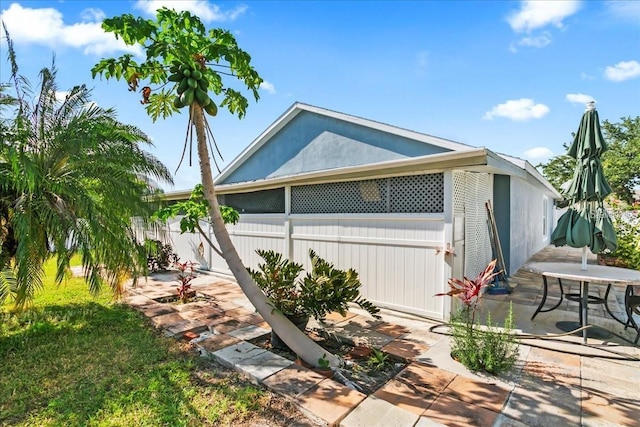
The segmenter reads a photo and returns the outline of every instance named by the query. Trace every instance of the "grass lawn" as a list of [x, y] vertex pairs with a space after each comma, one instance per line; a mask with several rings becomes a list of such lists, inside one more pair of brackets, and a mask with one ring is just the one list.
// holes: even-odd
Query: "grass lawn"
[[[184, 343], [164, 337], [148, 323], [144, 317], [127, 306], [112, 302], [108, 291], [96, 298], [90, 295], [82, 278], [71, 278], [57, 288], [50, 279], [45, 281], [45, 289], [38, 293], [31, 309], [19, 314], [12, 314], [9, 306], [0, 307], [0, 425], [37, 426], [144, 426], [259, 425], [263, 426], [310, 425], [292, 406], [261, 389], [240, 380], [236, 374], [200, 357]], [[51, 265], [47, 278], [54, 278]]]

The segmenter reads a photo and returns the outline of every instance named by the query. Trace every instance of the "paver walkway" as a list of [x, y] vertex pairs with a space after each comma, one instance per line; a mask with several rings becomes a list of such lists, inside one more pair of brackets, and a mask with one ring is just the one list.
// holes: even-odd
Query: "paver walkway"
[[[607, 341], [590, 340], [589, 346], [580, 346], [580, 337], [567, 336], [556, 339], [522, 339], [520, 360], [513, 371], [499, 378], [472, 373], [450, 358], [448, 336], [437, 332], [444, 330], [434, 321], [383, 310], [383, 322], [376, 321], [356, 308], [345, 317], [334, 313], [327, 318], [327, 328], [360, 344], [372, 345], [410, 361], [408, 366], [370, 397], [246, 341], [270, 333], [270, 328], [255, 311], [236, 283], [203, 274], [192, 282], [197, 293], [212, 297], [208, 300], [176, 305], [160, 303], [156, 300], [177, 294], [173, 274], [159, 274], [129, 290], [127, 302], [150, 318], [153, 324], [179, 339], [190, 339], [203, 356], [213, 357], [223, 364], [244, 373], [249, 379], [289, 398], [320, 425], [351, 427], [496, 426], [636, 426], [640, 424], [640, 349], [614, 337]], [[507, 312], [508, 302], [512, 302], [518, 330], [524, 334], [537, 334], [548, 338], [559, 331], [554, 328], [555, 320], [576, 319], [578, 309], [569, 303], [555, 311], [538, 315], [535, 322], [528, 321], [540, 299], [541, 277], [520, 271], [510, 278], [513, 289], [511, 295], [489, 296], [484, 300], [495, 321]], [[564, 248], [548, 248], [535, 256], [535, 261], [575, 259], [576, 251]], [[590, 319], [628, 337], [632, 334], [604, 315], [590, 310]]]

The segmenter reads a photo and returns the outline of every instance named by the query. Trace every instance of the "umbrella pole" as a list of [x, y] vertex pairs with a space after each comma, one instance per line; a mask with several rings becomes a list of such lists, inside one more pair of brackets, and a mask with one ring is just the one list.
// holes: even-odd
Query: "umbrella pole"
[[581, 270], [586, 271], [587, 269], [587, 248], [585, 245], [582, 249], [582, 261]]

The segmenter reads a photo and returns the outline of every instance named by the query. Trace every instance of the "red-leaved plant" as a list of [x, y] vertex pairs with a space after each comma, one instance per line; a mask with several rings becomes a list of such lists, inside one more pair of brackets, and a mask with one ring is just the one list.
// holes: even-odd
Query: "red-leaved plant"
[[177, 275], [177, 280], [180, 284], [177, 288], [178, 296], [183, 303], [187, 303], [189, 300], [191, 292], [191, 281], [196, 277], [193, 273], [196, 263], [191, 261], [187, 261], [183, 263], [177, 261], [174, 263], [179, 272]]
[[447, 283], [451, 288], [449, 292], [436, 294], [436, 296], [456, 296], [460, 298], [466, 307], [467, 315], [467, 323], [473, 327], [475, 320], [475, 316], [477, 305], [482, 294], [483, 289], [489, 287], [495, 276], [497, 276], [501, 271], [496, 272], [495, 268], [497, 260], [493, 259], [487, 266], [476, 278], [472, 280], [466, 277], [462, 280], [455, 278], [450, 278]]

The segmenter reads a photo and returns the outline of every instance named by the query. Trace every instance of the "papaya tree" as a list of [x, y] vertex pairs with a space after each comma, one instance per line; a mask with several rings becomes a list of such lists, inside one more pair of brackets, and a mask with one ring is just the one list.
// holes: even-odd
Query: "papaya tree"
[[215, 142], [207, 117], [215, 117], [219, 106], [242, 119], [248, 106], [248, 100], [240, 91], [233, 88], [232, 84], [242, 83], [257, 101], [259, 87], [263, 80], [252, 66], [250, 55], [239, 47], [233, 35], [225, 29], [207, 30], [199, 18], [185, 11], [181, 13], [162, 7], [157, 12], [155, 20], [149, 20], [127, 14], [103, 20], [102, 28], [120, 38], [128, 45], [140, 45], [146, 54], [145, 61], [138, 63], [130, 53], [114, 58], [103, 59], [92, 68], [92, 75], [124, 81], [130, 91], [141, 91], [143, 97], [140, 101], [152, 119], [166, 118], [182, 110], [189, 112], [185, 144], [192, 142], [194, 128], [204, 196], [209, 205], [209, 214], [219, 249], [242, 290], [258, 312], [287, 345], [307, 363], [318, 366], [324, 355], [334, 367], [341, 362], [335, 355], [326, 355], [326, 351], [293, 325], [282, 313], [277, 310], [252, 279], [233, 245], [220, 212], [214, 186], [208, 142]]

